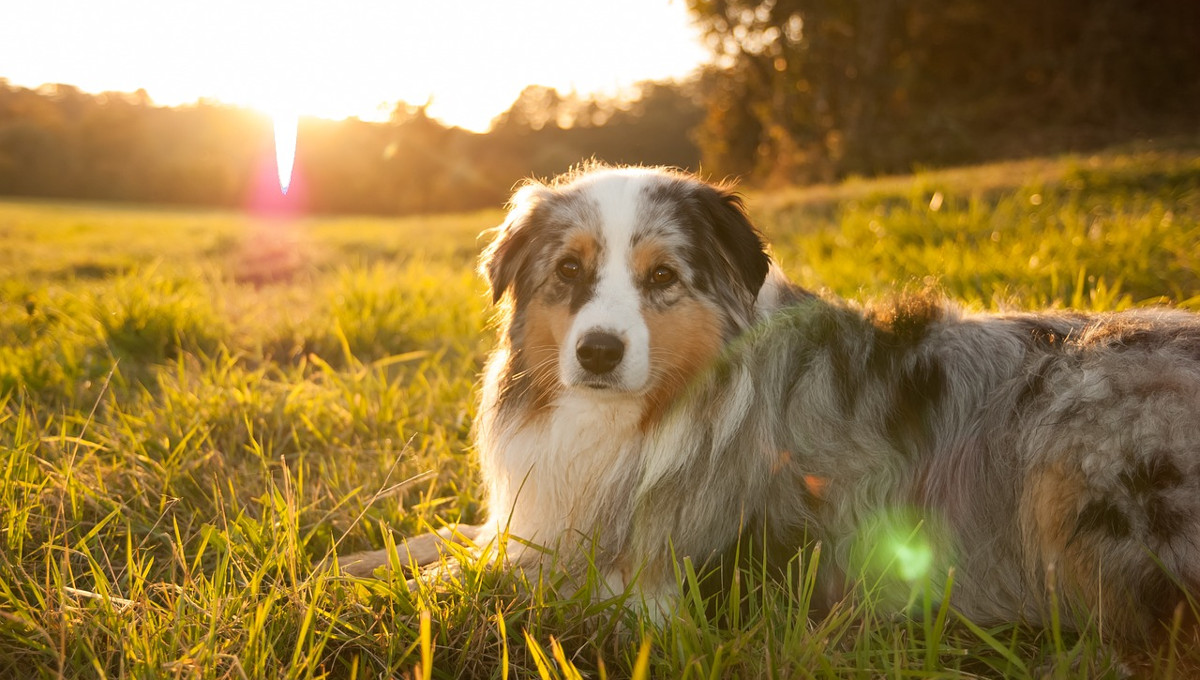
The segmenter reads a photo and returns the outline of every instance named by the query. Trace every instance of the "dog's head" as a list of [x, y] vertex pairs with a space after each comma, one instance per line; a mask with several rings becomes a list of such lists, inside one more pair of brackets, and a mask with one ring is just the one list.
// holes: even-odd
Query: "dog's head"
[[529, 183], [514, 194], [509, 215], [482, 260], [496, 303], [509, 296], [506, 334], [518, 366], [544, 397], [564, 389], [617, 396], [649, 396], [662, 403], [720, 351], [722, 344], [753, 321], [755, 299], [771, 264], [761, 237], [747, 219], [736, 194], [681, 173], [661, 169], [589, 167], [547, 184]]

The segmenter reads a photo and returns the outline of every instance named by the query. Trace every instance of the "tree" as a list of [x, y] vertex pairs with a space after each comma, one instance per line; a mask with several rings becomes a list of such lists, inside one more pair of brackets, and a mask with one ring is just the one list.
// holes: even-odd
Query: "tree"
[[1194, 47], [1200, 43], [1200, 3], [1109, 0], [1013, 0], [1001, 4], [977, 0], [692, 0], [688, 4], [717, 56], [721, 77], [707, 78], [707, 116], [699, 134], [705, 157], [732, 171], [748, 168], [760, 179], [803, 180], [908, 169], [913, 163], [939, 163], [988, 158], [1035, 130], [1059, 129], [1068, 141], [1079, 131], [1106, 127], [1109, 137], [1130, 126], [1119, 124], [1170, 114], [1181, 120], [1200, 106], [1200, 63]]

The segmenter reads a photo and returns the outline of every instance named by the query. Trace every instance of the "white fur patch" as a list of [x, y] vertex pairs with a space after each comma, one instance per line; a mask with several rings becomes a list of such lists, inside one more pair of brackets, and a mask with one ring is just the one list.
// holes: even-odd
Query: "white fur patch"
[[639, 223], [638, 216], [642, 192], [647, 185], [645, 173], [622, 172], [602, 175], [587, 185], [587, 196], [599, 208], [601, 248], [593, 297], [576, 314], [564, 344], [560, 349], [560, 370], [563, 383], [572, 386], [586, 385], [594, 376], [581, 366], [576, 355], [576, 348], [583, 337], [592, 331], [610, 333], [625, 342], [625, 352], [621, 362], [614, 370], [610, 388], [617, 391], [638, 392], [646, 386], [650, 377], [650, 335], [642, 314], [642, 302], [632, 261], [633, 240]]

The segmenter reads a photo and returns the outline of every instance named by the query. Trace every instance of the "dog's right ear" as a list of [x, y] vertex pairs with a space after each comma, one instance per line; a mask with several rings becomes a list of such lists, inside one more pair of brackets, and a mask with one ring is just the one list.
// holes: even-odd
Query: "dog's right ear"
[[509, 212], [504, 222], [494, 230], [497, 234], [492, 242], [484, 251], [481, 257], [481, 268], [489, 283], [494, 304], [498, 303], [507, 291], [515, 285], [526, 271], [532, 255], [530, 247], [534, 230], [531, 226], [532, 216], [537, 205], [549, 190], [545, 185], [531, 181], [520, 188], [509, 201]]

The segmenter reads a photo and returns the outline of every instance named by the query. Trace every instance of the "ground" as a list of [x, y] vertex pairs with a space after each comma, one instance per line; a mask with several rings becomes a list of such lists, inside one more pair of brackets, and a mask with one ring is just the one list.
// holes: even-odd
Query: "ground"
[[[286, 221], [223, 212], [7, 200], [0, 207], [0, 676], [248, 677], [503, 676], [796, 677], [1115, 677], [1114, 661], [1093, 635], [978, 626], [924, 598], [913, 604], [926, 615], [897, 618], [862, 601], [815, 620], [807, 616], [807, 594], [743, 573], [734, 585], [737, 602], [712, 619], [697, 600], [661, 630], [549, 583], [530, 592], [503, 575], [468, 567], [461, 582], [411, 595], [400, 580], [350, 581], [314, 574], [314, 566], [331, 552], [372, 548], [444, 521], [479, 518], [482, 501], [468, 445], [477, 374], [492, 343], [487, 292], [474, 261], [501, 212], [418, 218], [317, 217]], [[766, 231], [785, 270], [804, 285], [854, 299], [879, 298], [901, 289], [934, 288], [970, 307], [1115, 309], [1162, 302], [1200, 311], [1200, 140], [1174, 140], [1087, 156], [1038, 159], [746, 196], [753, 218]], [[1165, 659], [1155, 674], [1173, 672]]]

